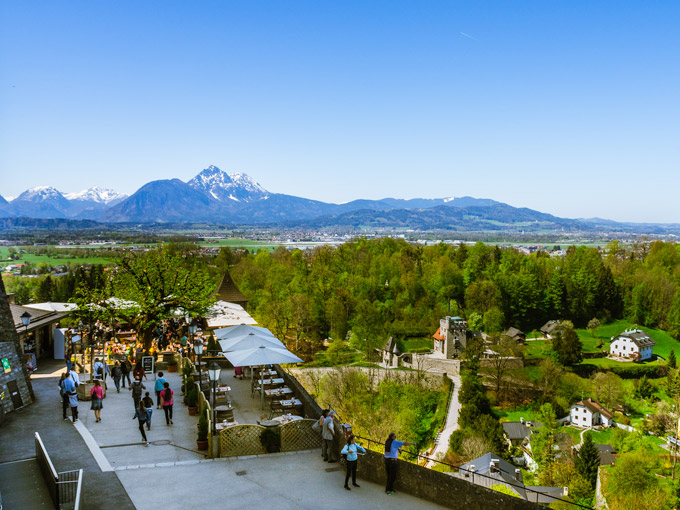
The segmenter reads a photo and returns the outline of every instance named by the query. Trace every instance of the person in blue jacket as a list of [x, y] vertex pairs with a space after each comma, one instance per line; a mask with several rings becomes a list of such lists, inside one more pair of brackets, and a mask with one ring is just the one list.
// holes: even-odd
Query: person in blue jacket
[[391, 431], [385, 443], [384, 458], [386, 473], [386, 494], [390, 495], [395, 494], [394, 485], [397, 475], [398, 459], [398, 455], [402, 446], [415, 445], [413, 442], [404, 442], [396, 440], [396, 433]]
[[351, 474], [352, 480], [352, 485], [355, 487], [360, 487], [356, 482], [357, 466], [358, 452], [365, 453], [365, 449], [355, 443], [355, 437], [352, 433], [347, 440], [347, 444], [342, 448], [341, 454], [347, 456], [347, 467], [344, 486], [345, 490], [351, 490], [348, 484], [349, 479]]

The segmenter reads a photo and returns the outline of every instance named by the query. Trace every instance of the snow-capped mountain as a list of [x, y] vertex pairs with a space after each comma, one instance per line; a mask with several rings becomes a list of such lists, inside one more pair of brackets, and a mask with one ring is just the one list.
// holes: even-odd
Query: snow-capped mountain
[[119, 193], [111, 189], [95, 186], [88, 189], [77, 192], [64, 194], [65, 198], [71, 201], [78, 201], [91, 202], [101, 204], [112, 205], [128, 197], [128, 195]]
[[4, 207], [5, 210], [12, 215], [19, 216], [25, 216], [37, 218], [58, 218], [68, 216], [70, 204], [63, 194], [53, 187], [47, 186], [40, 186], [26, 190]]
[[212, 165], [202, 171], [187, 183], [193, 188], [204, 193], [221, 202], [224, 201], [247, 202], [265, 199], [270, 195], [268, 191], [246, 174], [240, 173], [228, 174], [217, 167]]

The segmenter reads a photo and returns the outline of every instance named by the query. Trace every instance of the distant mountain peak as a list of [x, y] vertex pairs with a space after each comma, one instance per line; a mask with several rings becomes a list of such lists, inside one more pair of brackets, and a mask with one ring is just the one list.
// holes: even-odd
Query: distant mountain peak
[[128, 195], [119, 193], [111, 189], [95, 186], [88, 189], [73, 193], [68, 193], [64, 195], [68, 200], [73, 200], [93, 202], [100, 204], [109, 204], [116, 201], [119, 201], [127, 197]]
[[36, 199], [41, 200], [53, 198], [64, 198], [62, 193], [55, 188], [50, 186], [39, 186], [30, 188], [19, 195], [15, 200], [34, 200]]
[[223, 171], [214, 165], [210, 165], [187, 183], [196, 190], [202, 191], [216, 200], [223, 201], [249, 202], [268, 198], [270, 193], [245, 173], [237, 173], [229, 174]]

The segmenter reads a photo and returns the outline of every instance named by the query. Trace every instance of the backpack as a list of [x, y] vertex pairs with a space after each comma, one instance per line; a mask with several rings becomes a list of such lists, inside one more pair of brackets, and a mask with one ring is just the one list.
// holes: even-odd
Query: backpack
[[165, 391], [164, 396], [164, 401], [166, 402], [170, 402], [172, 399], [172, 392], [170, 388], [167, 388], [163, 391]]
[[132, 396], [135, 397], [141, 397], [142, 393], [142, 386], [141, 382], [137, 382], [132, 385]]
[[99, 377], [103, 376], [103, 371], [104, 373], [103, 366], [101, 365], [97, 368], [96, 373]]

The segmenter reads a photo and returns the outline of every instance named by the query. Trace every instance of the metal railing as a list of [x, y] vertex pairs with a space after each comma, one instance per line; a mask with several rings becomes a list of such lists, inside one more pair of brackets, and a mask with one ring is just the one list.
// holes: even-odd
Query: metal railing
[[[497, 478], [471, 470], [463, 468], [462, 466], [450, 464], [441, 460], [429, 457], [413, 451], [404, 448], [399, 450], [405, 452], [411, 458], [406, 461], [418, 464], [432, 461], [447, 467], [453, 472], [461, 473], [464, 475], [459, 479], [469, 481], [475, 485], [475, 477], [489, 480], [489, 482], [500, 482]], [[525, 491], [527, 495], [527, 500], [538, 504], [539, 498], [549, 497], [555, 502], [561, 502], [570, 505], [575, 508], [579, 508], [588, 510], [592, 510], [592, 507], [587, 506], [557, 497], [531, 489], [523, 484], [516, 484], [503, 480], [502, 484]], [[357, 440], [362, 440], [367, 442], [367, 450], [371, 450], [372, 444], [383, 448], [377, 448], [376, 452], [384, 451], [384, 442], [354, 434]], [[337, 419], [342, 422], [345, 422], [329, 403], [327, 407], [335, 412]], [[415, 462], [411, 462], [414, 458]], [[422, 469], [429, 469], [424, 467]]]
[[36, 457], [44, 479], [48, 487], [55, 509], [60, 510], [82, 510], [82, 487], [83, 471], [82, 469], [71, 471], [57, 472], [45, 447], [39, 433], [35, 432], [35, 439]]

